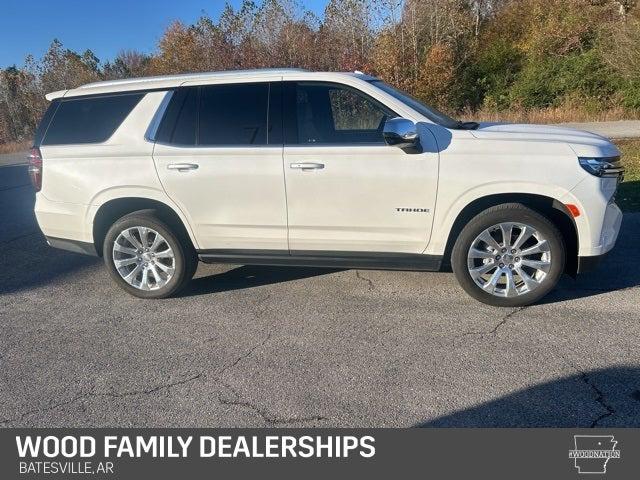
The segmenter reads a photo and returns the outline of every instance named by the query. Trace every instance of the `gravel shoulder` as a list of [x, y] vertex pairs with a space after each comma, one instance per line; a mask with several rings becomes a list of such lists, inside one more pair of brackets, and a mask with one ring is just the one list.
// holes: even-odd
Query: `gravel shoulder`
[[12, 165], [23, 164], [27, 163], [27, 152], [15, 152], [17, 153], [5, 154], [0, 154], [0, 166]]
[[586, 131], [598, 134], [605, 137], [614, 139], [629, 138], [636, 138], [640, 137], [640, 120], [626, 120], [622, 121], [595, 122], [587, 123], [565, 123], [560, 125]]

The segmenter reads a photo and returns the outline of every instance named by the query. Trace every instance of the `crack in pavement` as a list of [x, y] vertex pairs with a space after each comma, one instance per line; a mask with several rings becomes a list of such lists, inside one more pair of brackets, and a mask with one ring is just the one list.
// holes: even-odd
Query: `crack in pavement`
[[355, 271], [357, 278], [368, 283], [369, 287], [369, 290], [375, 290], [375, 286], [372, 280], [369, 278], [362, 275], [359, 270], [356, 269]]
[[[220, 404], [247, 408], [259, 415], [268, 425], [282, 425], [315, 421], [325, 421], [329, 418], [318, 415], [303, 417], [279, 417], [270, 413], [264, 408], [247, 400], [243, 400], [239, 392], [221, 378], [224, 374], [252, 355], [272, 338], [272, 333], [270, 329], [263, 339], [252, 346], [246, 351], [237, 357], [231, 362], [221, 368], [211, 379], [233, 394], [234, 399], [225, 399], [218, 395], [218, 400]], [[121, 398], [145, 395], [151, 395], [163, 390], [169, 389], [208, 377], [205, 371], [197, 373], [175, 381], [158, 385], [145, 389], [120, 392], [99, 392], [91, 391], [77, 395], [69, 400], [63, 401], [40, 408], [31, 409], [15, 417], [0, 420], [0, 427], [11, 423], [20, 422], [30, 416], [48, 412], [91, 398]]]
[[608, 411], [595, 419], [592, 423], [590, 427], [593, 428], [597, 427], [598, 423], [602, 420], [616, 414], [615, 409], [607, 403], [605, 402], [605, 398], [602, 392], [595, 384], [591, 382], [590, 378], [585, 374], [582, 379], [596, 392], [597, 396], [595, 400], [597, 402], [604, 407]]
[[216, 377], [220, 379], [225, 372], [239, 364], [243, 360], [251, 356], [258, 348], [262, 347], [270, 340], [272, 335], [272, 331], [270, 330], [262, 341], [256, 344], [250, 348], [243, 354], [239, 356], [231, 363], [226, 365], [217, 373]]
[[492, 335], [494, 336], [498, 334], [498, 330], [506, 324], [514, 315], [523, 311], [529, 307], [527, 306], [523, 307], [519, 307], [515, 308], [503, 316], [500, 320], [491, 330], [479, 331], [473, 331], [465, 332], [459, 335], [454, 336], [453, 342], [453, 346], [457, 346], [455, 344], [456, 339], [460, 339], [469, 336], [487, 336]]
[[22, 421], [26, 418], [31, 415], [40, 413], [44, 413], [69, 405], [88, 397], [93, 396], [90, 394], [81, 394], [67, 401], [57, 403], [44, 408], [34, 409], [28, 411], [16, 417], [12, 418], [5, 419], [0, 421], [0, 426], [5, 426], [10, 423]]
[[205, 376], [204, 372], [201, 372], [186, 378], [173, 382], [156, 386], [151, 388], [142, 390], [134, 391], [122, 392], [124, 393], [110, 392], [99, 393], [95, 396], [100, 396], [118, 398], [126, 397], [131, 396], [146, 395], [151, 394], [157, 392], [161, 390], [168, 389], [188, 383], [204, 377]]
[[603, 408], [607, 411], [600, 415], [592, 421], [590, 428], [596, 428], [600, 421], [616, 414], [615, 408], [608, 403], [604, 394], [600, 388], [595, 384], [589, 375], [571, 362], [564, 356], [558, 353], [557, 352], [558, 357], [562, 359], [568, 366], [577, 372], [582, 382], [586, 384], [596, 395], [595, 401]]
[[391, 326], [390, 326], [384, 330], [380, 332], [380, 335], [384, 335], [395, 329], [397, 326], [398, 325], [393, 325]]
[[284, 425], [298, 423], [305, 423], [315, 421], [325, 421], [329, 419], [321, 415], [304, 417], [277, 417], [272, 415], [265, 409], [247, 400], [242, 400], [238, 392], [231, 386], [221, 381], [221, 384], [234, 395], [235, 399], [224, 399], [219, 394], [218, 399], [220, 404], [230, 406], [243, 407], [249, 409], [259, 415], [267, 424], [272, 426], [279, 425]]
[[92, 391], [78, 395], [69, 400], [53, 404], [43, 408], [32, 409], [16, 417], [2, 420], [0, 422], [0, 427], [9, 423], [18, 422], [23, 420], [31, 415], [49, 412], [68, 405], [90, 398], [119, 398], [133, 396], [146, 395], [155, 393], [161, 390], [168, 389], [191, 382], [203, 377], [205, 373], [201, 372], [183, 379], [142, 390], [132, 391], [126, 391], [121, 393], [115, 392], [98, 392]]
[[324, 421], [329, 419], [323, 416], [293, 417], [278, 417], [270, 413], [264, 408], [248, 400], [243, 400], [241, 394], [231, 385], [222, 379], [223, 374], [236, 366], [242, 361], [250, 357], [257, 350], [265, 345], [272, 337], [272, 330], [269, 330], [262, 340], [254, 345], [232, 362], [224, 366], [217, 374], [215, 380], [233, 395], [234, 399], [225, 399], [218, 393], [218, 400], [221, 405], [240, 407], [247, 408], [260, 416], [268, 425], [283, 425], [297, 423], [304, 423], [312, 421]]

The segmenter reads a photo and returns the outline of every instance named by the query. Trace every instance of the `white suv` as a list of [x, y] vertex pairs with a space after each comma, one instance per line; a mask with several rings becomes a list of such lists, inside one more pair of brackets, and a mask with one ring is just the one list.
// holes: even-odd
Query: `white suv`
[[95, 83], [46, 95], [51, 103], [37, 131], [29, 170], [38, 193], [34, 212], [50, 246], [102, 256], [114, 280], [129, 293], [146, 299], [172, 296], [193, 277], [198, 262], [414, 270], [439, 270], [450, 265], [463, 288], [476, 299], [497, 306], [521, 306], [537, 301], [554, 287], [563, 273], [573, 275], [593, 265], [615, 244], [622, 216], [613, 199], [622, 174], [617, 147], [597, 134], [546, 126], [462, 123], [447, 117], [377, 79], [360, 73], [324, 73], [287, 69], [190, 74]]

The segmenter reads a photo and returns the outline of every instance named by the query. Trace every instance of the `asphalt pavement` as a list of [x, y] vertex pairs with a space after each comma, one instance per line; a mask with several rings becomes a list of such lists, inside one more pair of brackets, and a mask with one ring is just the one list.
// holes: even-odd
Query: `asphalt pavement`
[[28, 162], [28, 152], [24, 151], [19, 152], [4, 154], [0, 154], [0, 166], [13, 165], [24, 164]]
[[434, 273], [201, 265], [193, 282], [179, 298], [150, 302], [130, 297], [111, 282], [100, 259], [49, 249], [37, 228], [32, 213], [33, 198], [24, 167], [0, 167], [0, 427], [135, 426], [182, 427], [281, 426], [402, 427], [421, 426], [553, 426], [557, 427], [640, 426], [640, 214], [626, 214], [618, 245], [598, 271], [575, 280], [564, 278], [559, 288], [540, 304], [520, 309], [500, 309], [478, 303], [464, 294], [451, 273]]

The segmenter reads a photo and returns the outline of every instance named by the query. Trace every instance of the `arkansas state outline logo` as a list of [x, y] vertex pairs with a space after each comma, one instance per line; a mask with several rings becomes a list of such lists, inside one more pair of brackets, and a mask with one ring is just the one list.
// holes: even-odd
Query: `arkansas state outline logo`
[[620, 459], [620, 451], [615, 448], [618, 442], [614, 440], [614, 435], [574, 435], [574, 449], [569, 451], [569, 458], [574, 460], [574, 464], [580, 474], [602, 474], [606, 473], [607, 465], [610, 459]]

